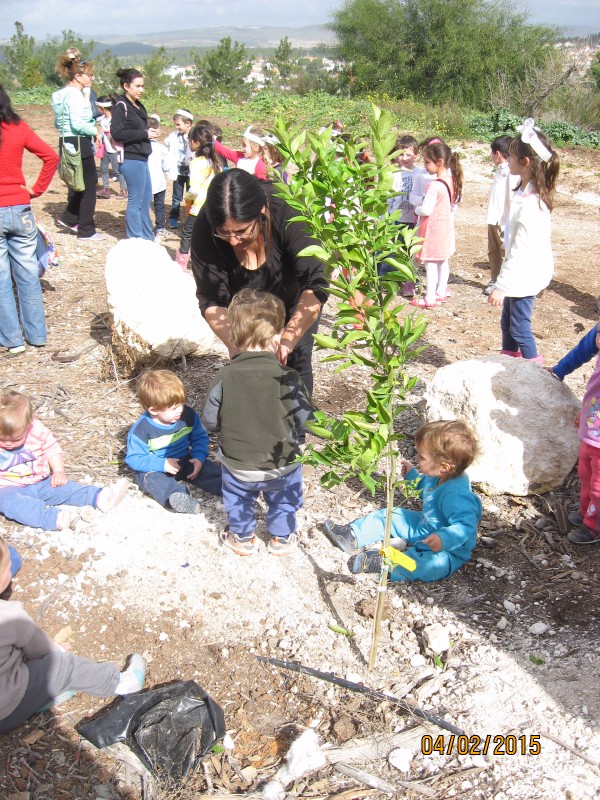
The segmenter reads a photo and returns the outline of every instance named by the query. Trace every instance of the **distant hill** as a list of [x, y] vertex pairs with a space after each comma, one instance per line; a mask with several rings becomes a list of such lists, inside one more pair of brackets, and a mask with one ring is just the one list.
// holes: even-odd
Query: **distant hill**
[[250, 48], [267, 48], [277, 46], [280, 40], [287, 36], [294, 48], [310, 48], [322, 43], [333, 44], [335, 40], [334, 33], [319, 25], [312, 25], [299, 28], [268, 26], [223, 26], [143, 34], [119, 36], [103, 36], [96, 39], [98, 44], [107, 46], [115, 55], [126, 56], [149, 53], [154, 48], [163, 46], [169, 49], [197, 47], [204, 48], [216, 46], [221, 39], [228, 37]]

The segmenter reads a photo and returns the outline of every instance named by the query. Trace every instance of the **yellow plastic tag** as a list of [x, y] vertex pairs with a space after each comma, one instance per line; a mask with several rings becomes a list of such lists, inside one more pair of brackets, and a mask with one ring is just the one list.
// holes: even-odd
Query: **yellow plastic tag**
[[416, 561], [412, 558], [408, 556], [403, 552], [393, 547], [390, 546], [380, 549], [380, 555], [394, 566], [399, 565], [411, 572], [415, 571], [416, 567]]

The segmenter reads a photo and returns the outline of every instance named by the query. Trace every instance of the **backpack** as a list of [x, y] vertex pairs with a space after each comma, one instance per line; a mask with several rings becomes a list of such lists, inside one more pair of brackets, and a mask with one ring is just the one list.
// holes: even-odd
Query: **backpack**
[[[111, 133], [109, 133], [108, 137], [110, 144], [115, 151], [117, 155], [117, 160], [121, 165], [124, 161], [124, 149], [125, 145], [119, 142], [114, 139]], [[124, 101], [120, 100], [115, 104], [115, 108], [118, 105], [123, 105], [124, 109], [125, 118], [127, 119], [127, 107]]]

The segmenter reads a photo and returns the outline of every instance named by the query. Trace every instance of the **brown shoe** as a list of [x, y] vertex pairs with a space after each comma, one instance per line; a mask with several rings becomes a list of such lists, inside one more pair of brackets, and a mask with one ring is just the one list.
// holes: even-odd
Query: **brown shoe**
[[104, 188], [97, 191], [97, 198], [102, 199], [108, 199], [111, 197], [111, 193], [109, 188]]

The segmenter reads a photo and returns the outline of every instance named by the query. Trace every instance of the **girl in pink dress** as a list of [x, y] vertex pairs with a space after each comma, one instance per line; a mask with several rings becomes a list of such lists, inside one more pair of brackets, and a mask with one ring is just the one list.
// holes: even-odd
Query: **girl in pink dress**
[[461, 200], [462, 182], [462, 170], [458, 154], [452, 152], [446, 144], [437, 138], [422, 147], [425, 168], [429, 174], [437, 176], [428, 185], [422, 204], [414, 210], [421, 220], [417, 234], [424, 239], [420, 255], [420, 259], [424, 265], [426, 276], [426, 293], [424, 298], [414, 298], [411, 304], [423, 308], [432, 308], [444, 301], [448, 295], [447, 289], [449, 274], [449, 257], [454, 253], [454, 238], [453, 207]]

